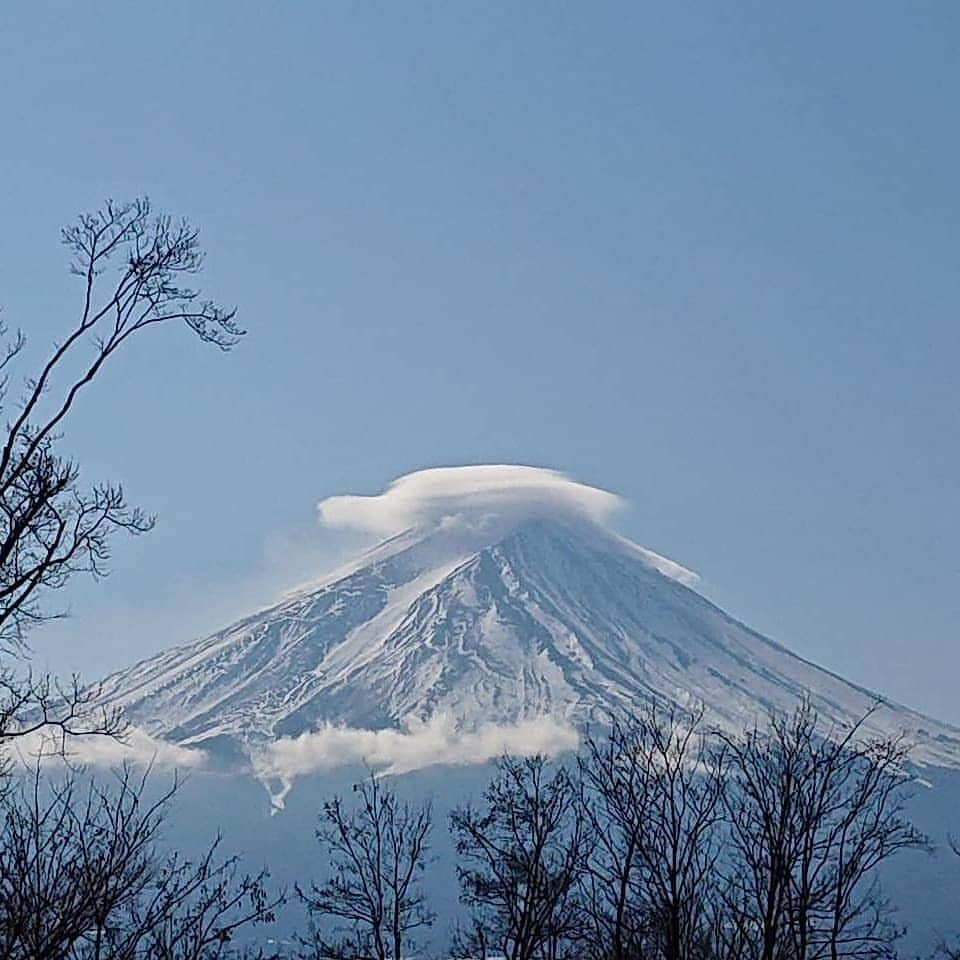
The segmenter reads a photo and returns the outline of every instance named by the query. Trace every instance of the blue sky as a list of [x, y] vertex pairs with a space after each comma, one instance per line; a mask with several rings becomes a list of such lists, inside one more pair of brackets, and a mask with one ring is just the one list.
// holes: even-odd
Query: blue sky
[[960, 467], [958, 384], [960, 276], [960, 9], [954, 3], [523, 4], [35, 3], [0, 9], [0, 298], [7, 323], [24, 327], [37, 351], [72, 320], [77, 296], [57, 240], [60, 225], [104, 198], [149, 193], [156, 205], [199, 222], [209, 257], [205, 288], [237, 306], [250, 335], [231, 356], [219, 356], [174, 329], [141, 341], [103, 379], [71, 425], [68, 440], [90, 479], [115, 478], [160, 521], [150, 537], [118, 545], [111, 579], [70, 588], [72, 619], [34, 634], [37, 663], [96, 674], [216, 627], [329, 559], [342, 545], [316, 528], [315, 502], [331, 494], [376, 492], [397, 475], [433, 465], [513, 461], [557, 468], [633, 502], [619, 529], [702, 574], [702, 589], [738, 617], [827, 667], [945, 719], [959, 723]]

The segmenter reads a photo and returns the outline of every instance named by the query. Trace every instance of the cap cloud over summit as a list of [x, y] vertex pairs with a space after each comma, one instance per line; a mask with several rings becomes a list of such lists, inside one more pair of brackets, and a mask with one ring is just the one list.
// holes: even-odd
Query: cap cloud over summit
[[488, 515], [516, 521], [536, 516], [566, 514], [604, 525], [623, 504], [621, 498], [610, 492], [578, 482], [556, 470], [520, 465], [474, 465], [426, 469], [399, 477], [380, 494], [332, 496], [320, 502], [318, 508], [321, 524], [331, 527], [353, 529], [387, 538], [413, 527], [427, 526], [455, 518], [468, 522], [482, 522]]

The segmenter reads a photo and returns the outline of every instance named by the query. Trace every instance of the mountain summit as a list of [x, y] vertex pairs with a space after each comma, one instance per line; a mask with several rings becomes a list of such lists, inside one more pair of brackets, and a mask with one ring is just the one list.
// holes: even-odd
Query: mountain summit
[[[437, 719], [467, 732], [490, 724], [513, 725], [548, 717], [578, 726], [650, 699], [688, 709], [703, 705], [708, 723], [735, 730], [762, 720], [771, 710], [790, 709], [805, 695], [826, 721], [842, 729], [862, 717], [880, 698], [804, 660], [733, 619], [694, 590], [690, 571], [609, 531], [598, 518], [552, 490], [548, 496], [533, 485], [522, 502], [488, 490], [468, 509], [400, 513], [414, 524], [317, 583], [201, 641], [167, 651], [106, 679], [103, 698], [124, 708], [131, 721], [153, 736], [222, 756], [253, 756], [265, 744], [332, 726], [372, 731], [401, 730]], [[960, 767], [960, 732], [900, 706], [880, 702], [866, 726], [876, 733], [903, 733], [916, 744], [916, 760]]]

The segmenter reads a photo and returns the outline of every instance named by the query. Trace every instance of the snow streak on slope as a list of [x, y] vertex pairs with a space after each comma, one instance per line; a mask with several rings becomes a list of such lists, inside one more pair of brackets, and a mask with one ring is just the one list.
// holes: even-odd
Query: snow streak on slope
[[[525, 476], [523, 494], [510, 493], [502, 472], [532, 468], [491, 468], [495, 473], [444, 478], [448, 486], [470, 490], [461, 509], [430, 480], [430, 494], [360, 509], [360, 519], [386, 531], [398, 519], [416, 524], [325, 579], [203, 641], [166, 652], [107, 679], [103, 695], [146, 732], [185, 747], [201, 747], [222, 760], [249, 764], [287, 789], [290, 776], [331, 763], [331, 743], [355, 760], [358, 750], [409, 770], [419, 750], [425, 763], [438, 757], [474, 758], [517, 742], [515, 733], [539, 722], [537, 748], [546, 749], [544, 730], [561, 746], [571, 745], [570, 729], [652, 699], [686, 708], [705, 707], [708, 722], [735, 730], [762, 720], [772, 710], [789, 710], [806, 695], [826, 721], [842, 727], [864, 716], [877, 697], [791, 654], [733, 619], [688, 587], [688, 571], [604, 529], [597, 490], [587, 498], [566, 478]], [[868, 732], [905, 734], [917, 744], [916, 760], [960, 766], [960, 733], [896, 705], [882, 705], [869, 717]], [[356, 504], [339, 504], [338, 522], [345, 522]], [[364, 731], [385, 732], [364, 740]]]

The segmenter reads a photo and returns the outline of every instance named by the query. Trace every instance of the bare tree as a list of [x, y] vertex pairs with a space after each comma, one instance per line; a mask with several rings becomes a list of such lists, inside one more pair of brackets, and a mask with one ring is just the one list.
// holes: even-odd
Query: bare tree
[[724, 794], [730, 845], [735, 854], [727, 868], [726, 931], [737, 940], [737, 955], [765, 960], [818, 960], [822, 958], [880, 958], [894, 955], [894, 945], [902, 932], [892, 922], [889, 906], [878, 886], [875, 868], [902, 849], [927, 847], [927, 840], [903, 816], [909, 778], [904, 771], [909, 752], [900, 739], [865, 739], [862, 721], [841, 735], [835, 730], [820, 731], [816, 712], [806, 703], [792, 715], [774, 717], [768, 730], [753, 730], [740, 737], [723, 736], [729, 760], [730, 789]]
[[[119, 737], [124, 729], [123, 718], [118, 708], [96, 703], [97, 689], [84, 686], [76, 673], [67, 682], [48, 675], [35, 675], [29, 670], [22, 676], [0, 670], [0, 751], [7, 743], [41, 732], [46, 745], [55, 744], [60, 755], [66, 754], [68, 737], [94, 734]], [[0, 775], [6, 770], [6, 758], [0, 753]]]
[[[92, 733], [118, 737], [124, 728], [118, 712], [96, 707], [98, 690], [84, 688], [76, 676], [65, 682], [16, 669], [15, 660], [27, 657], [29, 629], [58, 614], [48, 601], [75, 573], [102, 577], [107, 571], [112, 536], [121, 530], [136, 535], [152, 528], [153, 519], [128, 503], [119, 484], [82, 484], [78, 463], [62, 450], [63, 432], [82, 395], [129, 340], [150, 327], [182, 321], [202, 340], [227, 350], [243, 335], [233, 313], [203, 299], [188, 281], [203, 267], [197, 232], [189, 223], [153, 214], [146, 199], [124, 204], [109, 203], [62, 232], [82, 289], [75, 319], [18, 392], [12, 385], [17, 366], [25, 359], [26, 336], [0, 329], [0, 409], [6, 413], [6, 430], [0, 436], [0, 655], [0, 749], [32, 733], [56, 734], [55, 748], [63, 755], [69, 736]], [[193, 860], [161, 852], [157, 836], [173, 789], [153, 802], [146, 801], [145, 780], [124, 769], [114, 785], [82, 784], [78, 772], [69, 770], [59, 783], [41, 775], [42, 751], [31, 781], [16, 780], [0, 765], [0, 952], [1, 960], [140, 960], [208, 960], [230, 951], [234, 930], [270, 919], [277, 900], [268, 899], [263, 876], [240, 876], [237, 860], [219, 858], [217, 842]]]
[[[0, 437], [0, 651], [23, 653], [29, 628], [58, 613], [47, 608], [45, 599], [77, 572], [99, 577], [107, 572], [111, 536], [121, 530], [135, 535], [151, 529], [154, 519], [128, 504], [121, 486], [109, 483], [83, 486], [77, 462], [61, 450], [63, 430], [81, 395], [126, 343], [151, 326], [183, 322], [202, 340], [228, 350], [242, 335], [233, 311], [206, 300], [188, 283], [203, 265], [197, 230], [187, 222], [153, 214], [147, 199], [121, 204], [109, 203], [64, 230], [61, 238], [71, 254], [71, 271], [82, 282], [77, 318], [33, 375], [27, 375], [22, 392], [13, 394], [12, 379], [27, 343], [24, 333], [0, 331], [0, 407], [8, 416], [5, 434]], [[74, 684], [60, 691], [47, 680], [16, 676], [9, 664], [0, 669], [4, 707], [0, 708], [0, 744], [23, 733], [18, 719], [27, 714], [26, 727], [33, 727], [38, 715], [64, 733], [81, 731], [116, 733], [116, 718], [95, 717], [85, 726], [80, 722], [96, 693]]]
[[[431, 803], [412, 805], [405, 802], [371, 770], [366, 779], [354, 787], [358, 802], [356, 806], [347, 805], [339, 795], [324, 804], [316, 837], [330, 858], [332, 877], [297, 893], [307, 909], [310, 920], [309, 936], [301, 939], [302, 957], [318, 960], [375, 958], [379, 960], [401, 960], [404, 951], [414, 945], [416, 934], [435, 920], [419, 884], [430, 858], [429, 838], [432, 825]], [[325, 921], [333, 921], [328, 932]]]
[[579, 815], [577, 783], [563, 766], [551, 772], [545, 758], [506, 758], [498, 761], [498, 773], [486, 789], [482, 810], [466, 804], [451, 813], [451, 827], [462, 864], [458, 867], [462, 901], [471, 911], [470, 927], [458, 935], [455, 949], [461, 956], [477, 958], [501, 956], [509, 960], [553, 960], [577, 956], [583, 920], [577, 894], [577, 882], [585, 864], [588, 844], [586, 823]]
[[265, 887], [266, 875], [241, 876], [235, 859], [218, 859], [218, 840], [195, 860], [161, 853], [158, 834], [176, 785], [151, 802], [145, 795], [146, 778], [124, 768], [110, 790], [91, 781], [84, 786], [74, 771], [55, 784], [41, 778], [39, 763], [31, 782], [7, 793], [0, 807], [0, 957], [5, 960], [208, 960], [227, 955], [237, 929], [271, 920], [281, 898], [270, 898]]
[[647, 942], [650, 932], [650, 919], [645, 900], [642, 847], [646, 842], [646, 829], [652, 804], [648, 771], [641, 755], [628, 742], [633, 739], [631, 729], [614, 721], [609, 736], [599, 738], [589, 737], [579, 761], [582, 787], [581, 806], [583, 817], [590, 825], [593, 845], [581, 876], [585, 917], [584, 944], [589, 955], [597, 960], [632, 960], [647, 954]]
[[607, 738], [588, 740], [586, 755], [580, 760], [584, 815], [591, 823], [595, 840], [584, 876], [584, 909], [590, 920], [590, 940], [594, 956], [619, 960], [641, 956], [677, 960], [707, 955], [711, 937], [724, 782], [720, 755], [709, 746], [700, 713], [685, 718], [651, 705], [624, 723], [614, 722]]

